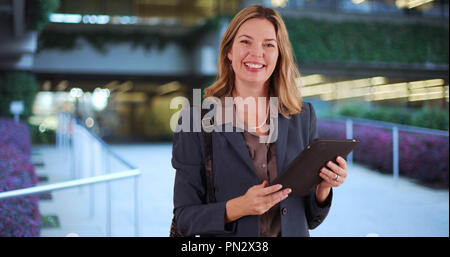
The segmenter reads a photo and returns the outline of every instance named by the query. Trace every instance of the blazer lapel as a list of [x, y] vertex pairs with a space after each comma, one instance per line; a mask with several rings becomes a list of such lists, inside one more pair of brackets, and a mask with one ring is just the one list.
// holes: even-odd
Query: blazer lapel
[[238, 129], [234, 127], [231, 123], [224, 120], [220, 120], [218, 121], [214, 121], [213, 130], [216, 131], [218, 130], [222, 132], [217, 132], [218, 135], [225, 137], [232, 147], [233, 150], [237, 153], [240, 158], [246, 165], [254, 176], [257, 177], [256, 171], [255, 171], [246, 145], [243, 136], [242, 132], [238, 131]]
[[281, 174], [284, 169], [284, 163], [286, 155], [286, 150], [287, 142], [288, 134], [287, 136], [289, 122], [285, 117], [280, 114], [279, 113], [278, 120], [278, 124], [277, 128], [278, 130], [277, 139], [275, 143], [276, 147], [277, 169], [278, 174]]
[[[277, 138], [275, 142], [276, 147], [277, 169], [278, 174], [281, 174], [285, 167], [284, 166], [286, 154], [287, 138], [288, 138], [287, 134], [288, 130], [289, 121], [280, 114], [278, 118], [278, 123], [275, 127], [277, 130]], [[245, 163], [255, 176], [257, 176], [255, 171], [246, 146], [243, 137], [242, 132], [223, 132], [223, 130], [217, 134], [219, 134], [225, 137], [232, 147], [237, 153], [241, 158], [241, 160]]]
[[241, 160], [245, 163], [255, 176], [256, 176], [256, 171], [255, 171], [246, 146], [244, 140], [242, 133], [243, 132], [219, 132], [219, 134], [225, 137], [232, 147], [237, 153]]
[[[278, 124], [275, 126], [277, 131], [277, 138], [275, 142], [276, 147], [277, 169], [278, 174], [281, 174], [284, 169], [284, 164], [286, 155], [287, 137], [288, 139], [287, 133], [288, 129], [289, 121], [280, 114], [279, 115], [278, 120]], [[256, 176], [257, 176], [255, 171], [246, 146], [243, 137], [242, 132], [223, 132], [223, 130], [217, 134], [219, 134], [225, 137], [232, 147], [232, 148], [252, 172]]]
[[[286, 154], [287, 138], [288, 138], [287, 134], [289, 122], [285, 117], [278, 113], [278, 120], [276, 125], [275, 123], [275, 129], [277, 134], [277, 138], [275, 142], [276, 147], [277, 169], [277, 173], [281, 174], [284, 169], [284, 165]], [[224, 132], [226, 125], [222, 124], [219, 125], [215, 124], [215, 126], [222, 126], [222, 132], [217, 133], [225, 137], [232, 147], [233, 150], [237, 152], [241, 159], [247, 166], [252, 172], [256, 176], [256, 171], [255, 171], [246, 146], [243, 137], [242, 132]]]

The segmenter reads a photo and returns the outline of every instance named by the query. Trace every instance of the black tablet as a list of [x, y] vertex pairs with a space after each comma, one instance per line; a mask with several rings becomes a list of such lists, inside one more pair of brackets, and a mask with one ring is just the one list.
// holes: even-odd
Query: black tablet
[[310, 193], [322, 180], [322, 179], [319, 175], [321, 168], [325, 166], [328, 161], [332, 161], [336, 163], [336, 158], [339, 156], [346, 158], [349, 153], [359, 144], [359, 141], [355, 139], [323, 139], [317, 138], [299, 154], [275, 180], [270, 185], [280, 184], [285, 188], [291, 188], [292, 192], [291, 195], [304, 196]]

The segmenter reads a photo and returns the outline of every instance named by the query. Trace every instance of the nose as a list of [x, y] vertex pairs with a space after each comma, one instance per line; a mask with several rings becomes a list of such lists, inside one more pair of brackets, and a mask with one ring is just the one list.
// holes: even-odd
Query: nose
[[252, 44], [252, 47], [250, 49], [250, 55], [256, 57], [263, 57], [263, 55], [264, 53], [262, 44]]

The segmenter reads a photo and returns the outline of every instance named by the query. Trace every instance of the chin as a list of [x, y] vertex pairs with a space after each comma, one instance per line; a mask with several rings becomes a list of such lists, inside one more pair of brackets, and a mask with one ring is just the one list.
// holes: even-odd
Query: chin
[[248, 77], [250, 78], [246, 78], [242, 81], [244, 81], [248, 83], [264, 83], [268, 80], [263, 78]]
[[261, 81], [257, 80], [259, 81], [247, 81], [246, 80], [247, 84], [252, 85], [257, 85], [264, 84], [265, 81]]

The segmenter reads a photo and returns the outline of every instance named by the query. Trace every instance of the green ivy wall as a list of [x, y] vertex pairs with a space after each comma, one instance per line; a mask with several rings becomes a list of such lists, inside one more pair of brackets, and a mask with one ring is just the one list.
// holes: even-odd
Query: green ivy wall
[[[448, 28], [421, 24], [391, 24], [387, 23], [347, 22], [336, 23], [309, 19], [284, 18], [297, 61], [302, 62], [321, 62], [356, 63], [367, 62], [421, 64], [448, 64], [449, 56], [449, 35]], [[215, 32], [219, 29], [218, 20], [225, 17], [221, 16], [208, 21], [204, 24], [195, 28], [189, 33], [179, 36], [168, 36], [161, 33], [145, 33], [137, 31], [124, 32], [103, 30], [92, 32], [75, 31], [65, 32], [59, 32], [51, 30], [44, 30], [41, 34], [39, 40], [40, 50], [51, 49], [60, 49], [69, 51], [76, 48], [76, 38], [83, 38], [101, 52], [105, 52], [105, 45], [109, 43], [123, 43], [127, 42], [135, 46], [141, 46], [149, 50], [153, 45], [161, 49], [169, 42], [174, 42], [184, 49], [191, 50], [206, 34]]]

